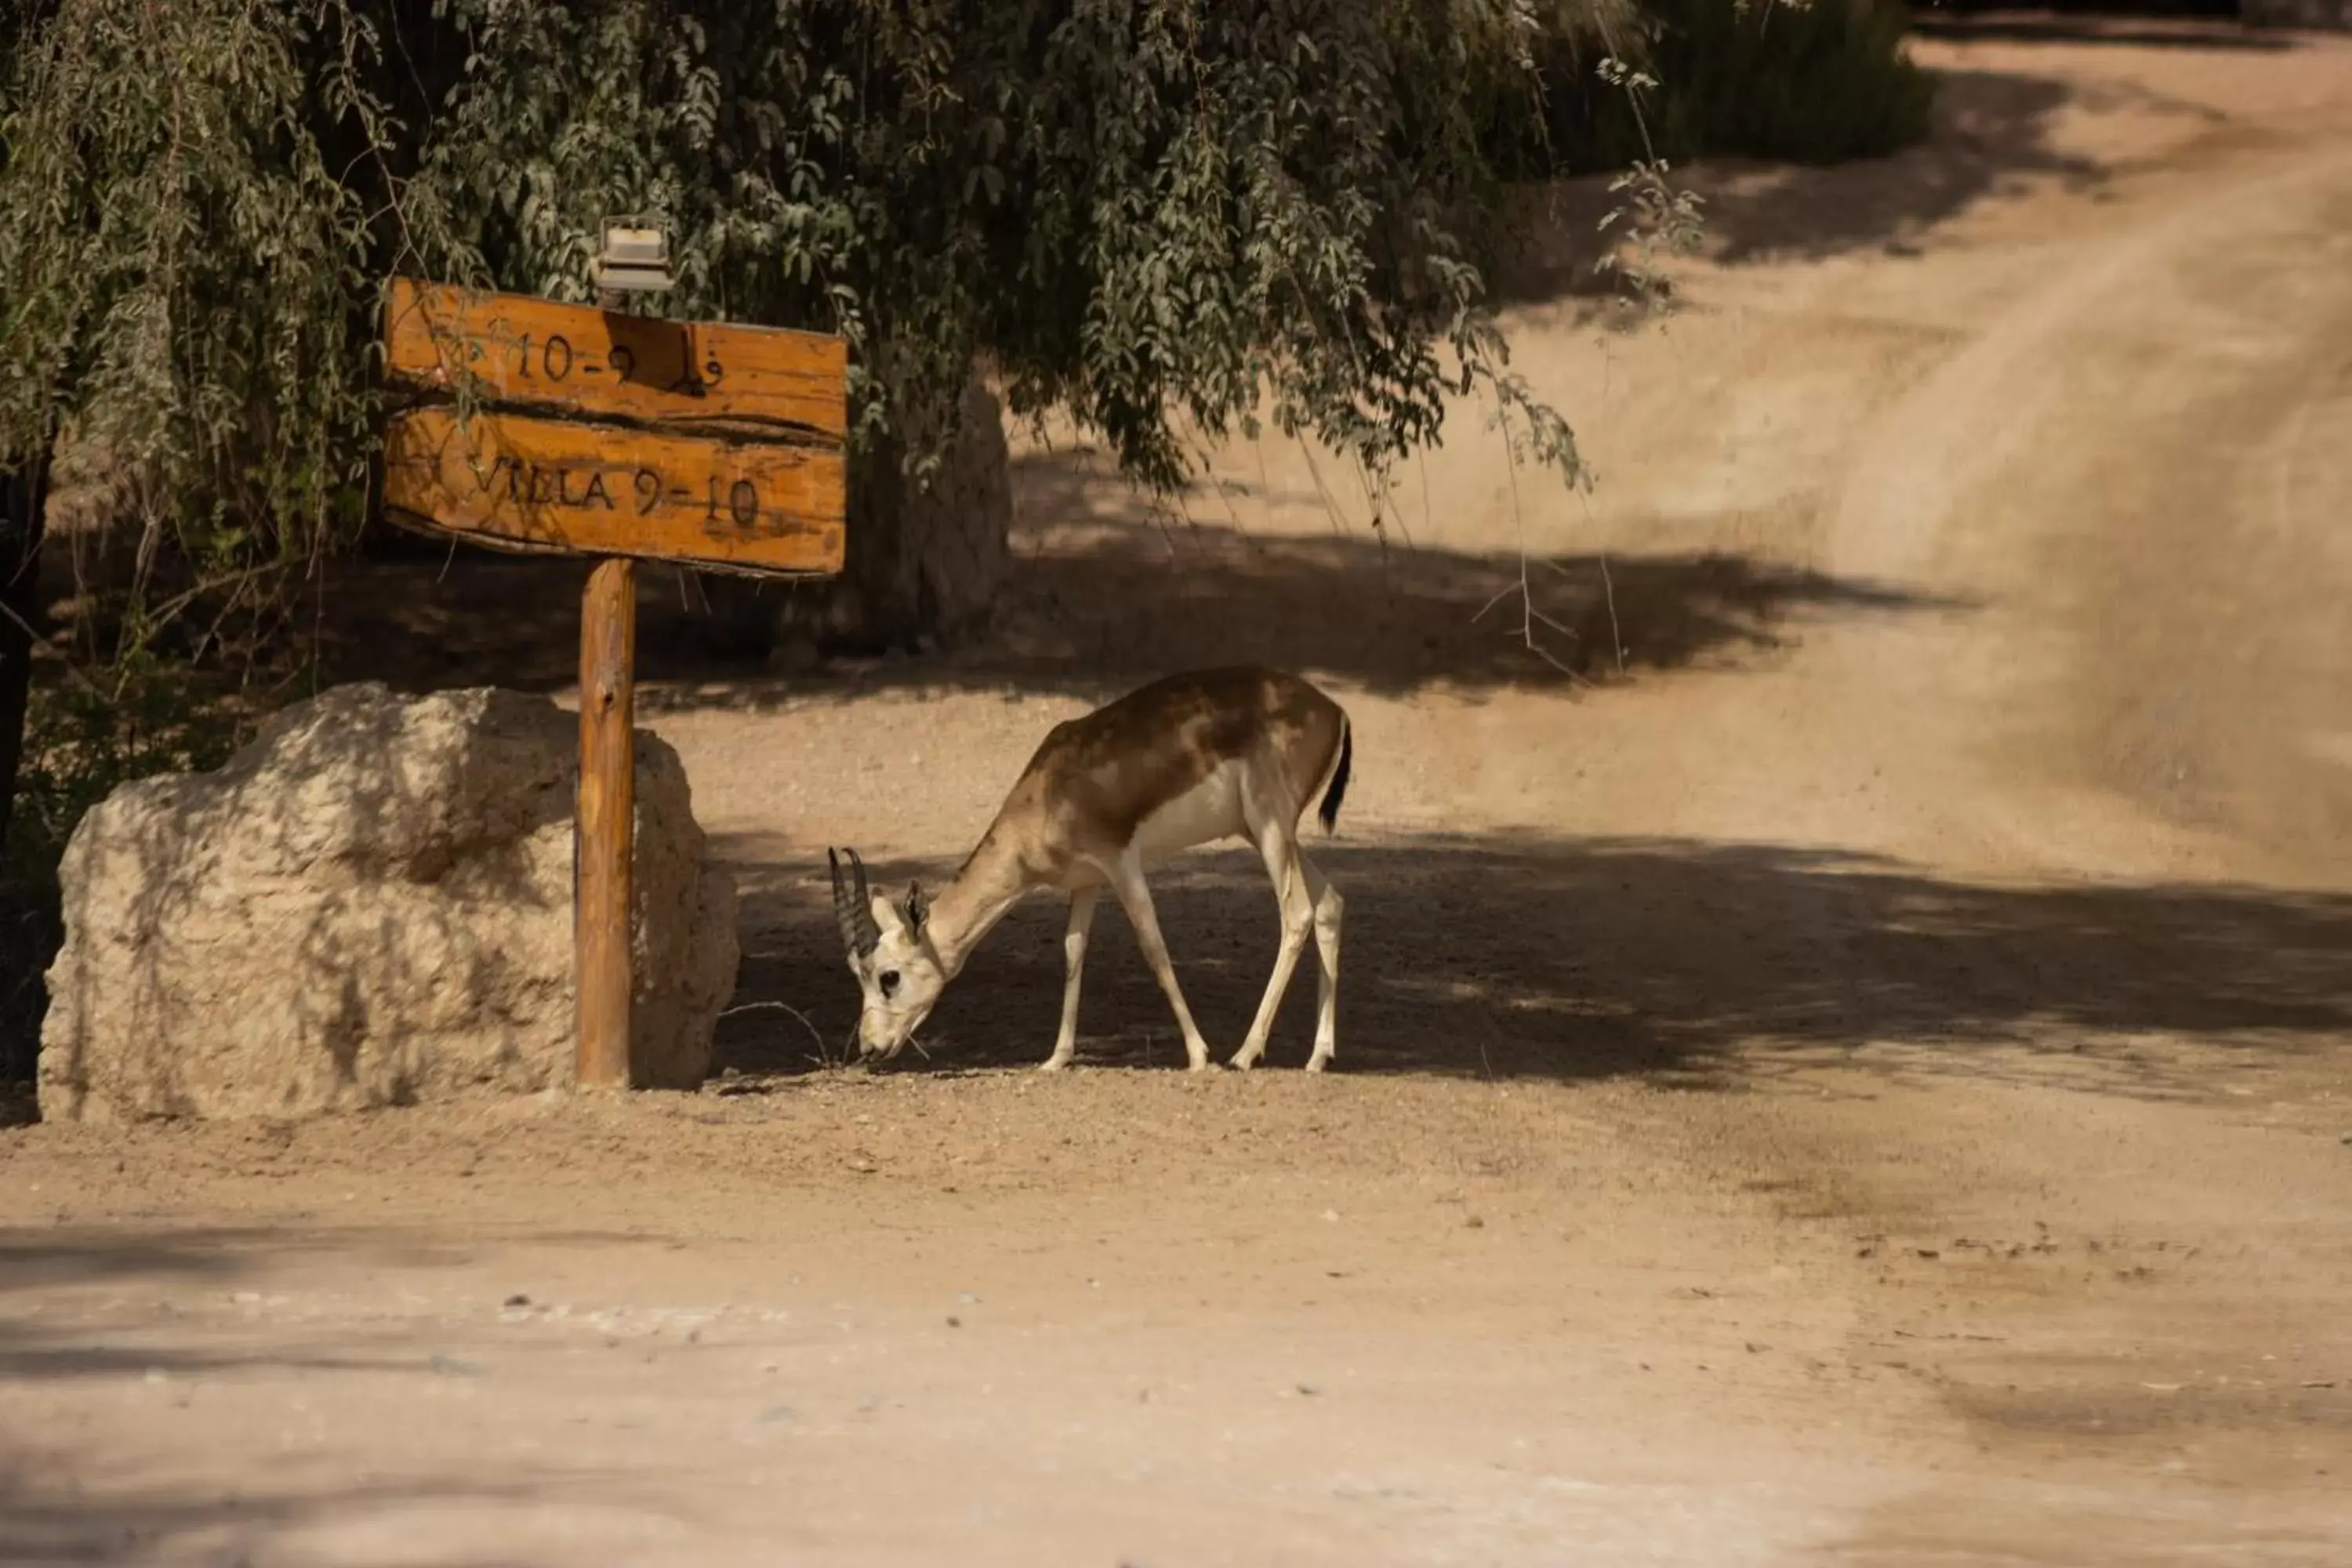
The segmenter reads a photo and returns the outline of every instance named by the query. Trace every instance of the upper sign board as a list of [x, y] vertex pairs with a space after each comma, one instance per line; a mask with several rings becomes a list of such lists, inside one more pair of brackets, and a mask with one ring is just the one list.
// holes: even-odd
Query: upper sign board
[[742, 421], [839, 440], [846, 434], [845, 342], [831, 335], [730, 324], [680, 322], [509, 294], [476, 293], [395, 279], [386, 321], [387, 374], [397, 384], [425, 392], [450, 392], [470, 373], [481, 401], [602, 418], [696, 425]]
[[[844, 561], [846, 344], [837, 337], [777, 329], [665, 321], [513, 295], [476, 292], [395, 279], [384, 328], [388, 378], [430, 401], [396, 414], [386, 436], [385, 507], [397, 521], [500, 548], [635, 556], [733, 571], [797, 575], [838, 573]], [[450, 405], [464, 388], [471, 395], [465, 415]]]

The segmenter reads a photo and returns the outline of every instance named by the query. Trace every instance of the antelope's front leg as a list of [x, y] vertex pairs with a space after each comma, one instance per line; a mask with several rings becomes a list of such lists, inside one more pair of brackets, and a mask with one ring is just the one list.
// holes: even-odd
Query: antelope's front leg
[[1100, 883], [1085, 886], [1072, 892], [1068, 922], [1065, 937], [1066, 979], [1059, 1033], [1051, 1057], [1042, 1064], [1040, 1070], [1055, 1071], [1066, 1067], [1072, 1059], [1076, 1042], [1083, 966], [1090, 927], [1100, 889]]
[[1209, 1050], [1185, 1000], [1167, 951], [1149, 890], [1139, 865], [1131, 856], [1122, 856], [1106, 868], [1150, 969], [1159, 983], [1177, 1019], [1185, 1046], [1190, 1071], [1206, 1071], [1210, 1065]]

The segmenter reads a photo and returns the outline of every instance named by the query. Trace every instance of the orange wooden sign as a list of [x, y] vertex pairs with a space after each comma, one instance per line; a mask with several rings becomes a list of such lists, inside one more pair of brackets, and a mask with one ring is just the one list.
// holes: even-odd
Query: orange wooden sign
[[478, 412], [462, 423], [454, 408], [426, 405], [395, 415], [386, 433], [384, 503], [403, 524], [510, 551], [631, 556], [735, 572], [834, 574], [845, 558], [844, 460], [839, 449], [560, 421], [517, 414]]
[[397, 384], [425, 393], [451, 393], [469, 375], [481, 402], [651, 424], [747, 424], [803, 430], [837, 440], [846, 433], [845, 344], [839, 337], [778, 329], [665, 321], [511, 294], [476, 293], [401, 279], [393, 280], [385, 327], [386, 374]]

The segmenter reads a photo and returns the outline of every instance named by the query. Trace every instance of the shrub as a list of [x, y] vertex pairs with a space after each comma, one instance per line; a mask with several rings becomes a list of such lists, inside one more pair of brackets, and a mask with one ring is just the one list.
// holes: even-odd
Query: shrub
[[1904, 48], [1911, 15], [1900, 3], [1853, 4], [1847, 0], [1643, 0], [1639, 22], [1643, 71], [1657, 82], [1643, 97], [1649, 146], [1624, 94], [1600, 78], [1592, 50], [1568, 37], [1547, 41], [1542, 62], [1543, 103], [1538, 115], [1517, 104], [1514, 118], [1496, 128], [1497, 156], [1522, 177], [1619, 169], [1652, 154], [1681, 164], [1702, 155], [1750, 157], [1816, 164], [1886, 155], [1923, 139], [1928, 129], [1934, 83]]

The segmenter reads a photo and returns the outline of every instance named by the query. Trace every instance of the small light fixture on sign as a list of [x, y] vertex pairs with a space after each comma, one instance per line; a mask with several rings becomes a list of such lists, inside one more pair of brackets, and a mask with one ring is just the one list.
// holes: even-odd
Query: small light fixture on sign
[[640, 220], [604, 220], [601, 248], [590, 264], [590, 282], [601, 293], [656, 292], [671, 289], [675, 281], [669, 270], [670, 257], [667, 235], [661, 228], [643, 226]]

